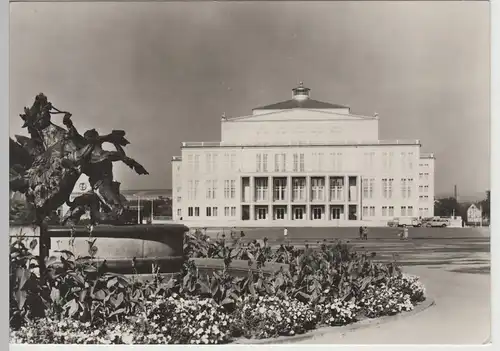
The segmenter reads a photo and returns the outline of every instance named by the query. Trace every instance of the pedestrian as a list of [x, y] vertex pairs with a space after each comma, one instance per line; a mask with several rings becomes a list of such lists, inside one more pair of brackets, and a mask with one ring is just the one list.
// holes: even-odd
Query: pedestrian
[[364, 226], [363, 229], [363, 240], [367, 240], [368, 236], [368, 230], [366, 226]]
[[359, 236], [360, 240], [363, 240], [363, 230], [364, 232], [363, 226], [360, 226], [359, 229]]
[[285, 240], [287, 238], [288, 234], [288, 230], [285, 226], [283, 233]]
[[407, 226], [405, 224], [403, 227], [403, 232], [402, 234], [403, 240], [407, 240], [408, 238], [409, 231]]

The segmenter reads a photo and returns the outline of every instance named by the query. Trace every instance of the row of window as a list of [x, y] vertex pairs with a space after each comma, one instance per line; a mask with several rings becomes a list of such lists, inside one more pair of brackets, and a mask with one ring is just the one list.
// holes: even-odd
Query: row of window
[[423, 192], [425, 193], [429, 192], [429, 186], [427, 185], [424, 186], [420, 185], [419, 188], [419, 192]]
[[[343, 159], [344, 155], [342, 152], [335, 152], [329, 153], [317, 152], [312, 154], [312, 168], [317, 171], [333, 170], [338, 171], [342, 170]], [[219, 166], [219, 156], [222, 156], [222, 165], [225, 170], [236, 170], [236, 153], [225, 153], [221, 155], [215, 152], [210, 152], [205, 154], [205, 172], [213, 172], [217, 170]], [[195, 173], [200, 172], [201, 162], [201, 154], [187, 154], [187, 166], [191, 173]], [[271, 170], [268, 166], [269, 158], [269, 154], [265, 153], [258, 153], [256, 156], [256, 172], [267, 172]], [[284, 172], [288, 170], [287, 165], [287, 158], [285, 153], [276, 153], [274, 156], [274, 172]], [[413, 152], [400, 152], [400, 164], [402, 170], [409, 170], [413, 169], [413, 163], [415, 156]], [[292, 155], [294, 173], [295, 172], [304, 172], [305, 168], [305, 153], [296, 153]], [[374, 169], [375, 165], [376, 156], [375, 152], [365, 152], [363, 156], [364, 169]], [[385, 170], [393, 169], [394, 152], [382, 152], [382, 165]], [[428, 173], [421, 173], [421, 178], [428, 177]], [[420, 164], [420, 166], [428, 166], [428, 164]]]
[[[234, 206], [228, 207], [230, 206], [226, 206], [225, 208], [224, 206], [224, 211], [223, 215], [226, 217], [235, 217], [236, 215], [236, 207]], [[200, 208], [198, 207], [188, 207], [188, 217], [199, 217], [200, 215]], [[206, 216], [209, 217], [217, 217], [218, 215], [218, 207], [206, 207]], [[177, 216], [181, 216], [182, 212], [180, 208], [177, 211]]]
[[[344, 157], [342, 152], [325, 153], [321, 152], [312, 153], [311, 165], [314, 171], [323, 171], [330, 170], [341, 171]], [[292, 156], [292, 172], [305, 172], [305, 153], [294, 153]], [[288, 171], [286, 153], [276, 153], [274, 156], [274, 172], [283, 172]], [[402, 170], [412, 170], [415, 157], [414, 152], [400, 152], [400, 164]], [[267, 172], [272, 169], [268, 166], [269, 154], [265, 153], [258, 153], [256, 156], [256, 172]], [[382, 164], [384, 169], [388, 170], [393, 169], [394, 152], [384, 152], [382, 155]], [[363, 154], [364, 166], [365, 169], [374, 169], [375, 165], [375, 152], [367, 152]]]
[[[205, 153], [205, 172], [213, 172], [218, 169], [219, 164], [218, 163], [219, 157], [219, 153]], [[187, 154], [187, 166], [191, 173], [196, 173], [200, 171], [200, 154]], [[236, 153], [224, 153], [222, 156], [223, 163], [222, 165], [225, 170], [236, 170]]]
[[419, 179], [422, 180], [429, 180], [429, 173], [425, 172], [421, 172], [420, 174], [419, 172]]
[[[206, 199], [216, 199], [218, 191], [218, 180], [205, 180]], [[236, 180], [224, 180], [224, 199], [236, 199]], [[188, 200], [198, 200], [199, 181], [197, 180], [188, 180]], [[180, 192], [180, 189], [177, 190]]]
[[[311, 178], [311, 196], [313, 200], [323, 200], [325, 196], [325, 178]], [[343, 178], [332, 178], [330, 181], [330, 199], [335, 200], [343, 200], [344, 193]], [[268, 200], [268, 178], [255, 178], [255, 198], [258, 200]], [[287, 186], [287, 180], [284, 178], [278, 178], [273, 181], [274, 200], [286, 200]], [[305, 199], [306, 181], [304, 178], [295, 178], [293, 181], [293, 195], [295, 200]], [[375, 192], [375, 178], [364, 178], [362, 184], [362, 195], [364, 199], [373, 199]], [[401, 198], [407, 199], [412, 197], [413, 179], [409, 178], [403, 178], [400, 180], [401, 190]], [[385, 199], [393, 199], [394, 179], [385, 177], [382, 181], [382, 194]], [[205, 185], [206, 195], [206, 199], [217, 199], [218, 184], [218, 180], [206, 180]], [[224, 180], [224, 199], [236, 199], [236, 180]], [[198, 199], [198, 194], [199, 180], [190, 180], [188, 183], [188, 200], [194, 200]], [[429, 185], [424, 186], [419, 186], [419, 192], [427, 193], [429, 190]], [[420, 195], [419, 199], [424, 199], [429, 197]], [[181, 192], [179, 187], [178, 192]]]

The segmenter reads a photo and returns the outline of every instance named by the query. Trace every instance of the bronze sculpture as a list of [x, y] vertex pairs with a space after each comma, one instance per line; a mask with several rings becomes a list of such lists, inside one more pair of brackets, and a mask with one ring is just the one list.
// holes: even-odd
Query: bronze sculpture
[[[16, 141], [10, 139], [10, 190], [23, 193], [35, 213], [35, 224], [41, 224], [50, 213], [66, 203], [70, 208], [61, 223], [76, 225], [85, 211], [90, 211], [91, 223], [95, 225], [105, 220], [120, 223], [124, 210], [124, 205], [121, 199], [118, 182], [113, 179], [112, 162], [122, 161], [140, 175], [149, 174], [142, 165], [127, 156], [122, 148], [130, 143], [125, 139], [125, 131], [115, 130], [109, 134], [101, 136], [95, 129], [89, 130], [81, 136], [73, 124], [70, 113], [61, 111], [54, 107], [43, 94], [38, 94], [31, 108], [24, 108], [24, 114], [20, 115], [24, 122], [23, 128], [27, 128], [31, 138], [16, 135]], [[77, 181], [82, 174], [86, 174], [89, 178], [91, 190], [70, 202], [70, 196]], [[51, 122], [51, 114], [64, 114], [63, 123], [66, 129]], [[105, 151], [102, 147], [103, 142], [115, 145], [116, 151]]]

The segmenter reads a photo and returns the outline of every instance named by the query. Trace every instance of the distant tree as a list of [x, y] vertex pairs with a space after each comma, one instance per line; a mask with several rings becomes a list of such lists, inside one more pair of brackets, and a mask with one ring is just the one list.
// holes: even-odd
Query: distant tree
[[490, 197], [491, 191], [489, 190], [487, 191], [486, 192], [486, 199], [483, 200], [478, 203], [478, 206], [482, 207], [483, 213], [483, 217], [490, 218]]
[[144, 218], [148, 218], [151, 216], [152, 204], [154, 205], [153, 212], [153, 216], [172, 216], [172, 202], [170, 198], [160, 197], [153, 201], [149, 200], [145, 200], [141, 203], [143, 204], [142, 213]]
[[463, 218], [465, 212], [466, 216], [466, 210], [464, 210], [462, 206], [458, 203], [457, 199], [453, 197], [447, 197], [449, 198], [436, 199], [434, 207], [434, 212], [436, 216], [446, 217], [455, 214], [455, 216], [460, 216]]

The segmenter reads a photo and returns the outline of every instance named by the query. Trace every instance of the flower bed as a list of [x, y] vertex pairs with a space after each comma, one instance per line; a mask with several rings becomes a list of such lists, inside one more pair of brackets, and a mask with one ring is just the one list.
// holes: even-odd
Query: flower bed
[[[187, 261], [180, 273], [167, 280], [158, 274], [151, 282], [140, 282], [107, 273], [102, 266], [96, 266], [91, 258], [77, 259], [64, 252], [64, 270], [55, 276], [49, 274], [39, 277], [31, 271], [33, 257], [26, 254], [20, 246], [11, 247], [11, 343], [192, 344], [216, 344], [227, 343], [238, 338], [267, 338], [300, 334], [321, 326], [339, 326], [349, 324], [364, 318], [374, 318], [411, 310], [425, 298], [425, 289], [416, 277], [403, 274], [395, 263], [379, 264], [372, 261], [373, 254], [361, 254], [352, 252], [347, 244], [322, 245], [316, 250], [281, 246], [277, 249], [268, 247], [265, 239], [262, 244], [237, 240], [229, 243], [224, 239], [209, 241], [200, 233], [188, 237], [184, 249], [190, 257], [218, 258], [224, 262], [222, 271], [208, 273], [199, 270], [193, 262]], [[227, 271], [233, 259], [248, 260], [248, 276], [233, 276]], [[262, 269], [269, 262], [287, 263], [289, 270], [280, 269], [270, 274], [263, 274]]]

